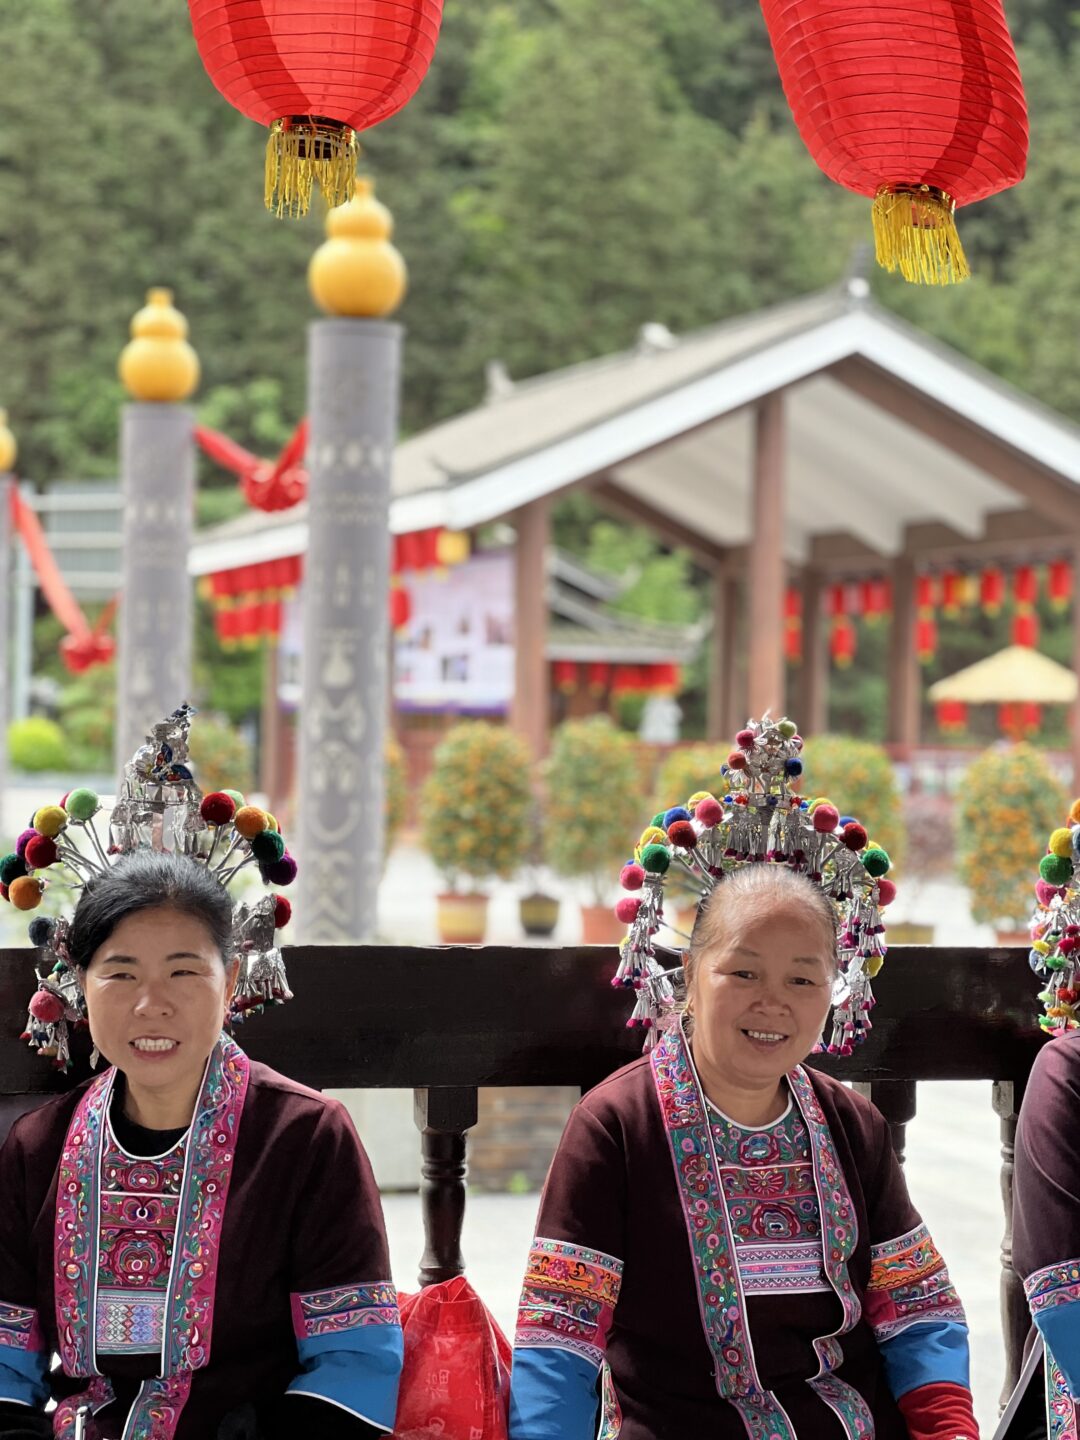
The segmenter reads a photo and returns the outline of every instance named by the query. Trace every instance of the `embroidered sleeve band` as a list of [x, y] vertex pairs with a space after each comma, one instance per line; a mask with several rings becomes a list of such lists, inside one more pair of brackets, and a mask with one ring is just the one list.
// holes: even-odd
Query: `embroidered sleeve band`
[[339, 1334], [361, 1326], [384, 1324], [396, 1325], [400, 1323], [396, 1291], [393, 1285], [385, 1282], [333, 1288], [304, 1294], [292, 1294], [291, 1301], [294, 1331], [298, 1341]]
[[949, 1277], [947, 1269], [925, 1225], [921, 1224], [913, 1230], [893, 1240], [871, 1247], [871, 1274], [864, 1307], [867, 1319], [879, 1344], [886, 1342], [911, 1326], [930, 1321], [966, 1324], [963, 1307]]
[[1080, 1302], [1080, 1259], [1071, 1259], [1035, 1271], [1024, 1280], [1024, 1288], [1034, 1321], [1057, 1365], [1060, 1379], [1072, 1397], [1080, 1399]]
[[550, 1347], [566, 1350], [587, 1360], [597, 1369], [601, 1366], [621, 1284], [623, 1265], [620, 1260], [595, 1250], [565, 1242], [537, 1237], [531, 1250], [519, 1308], [515, 1347]]
[[1040, 1312], [1046, 1309], [1080, 1300], [1080, 1257], [1042, 1268], [1024, 1279], [1024, 1289], [1033, 1317], [1037, 1320]]
[[0, 1399], [40, 1409], [49, 1397], [47, 1381], [48, 1359], [36, 1310], [0, 1302]]
[[291, 1295], [292, 1312], [302, 1373], [288, 1387], [290, 1393], [320, 1399], [388, 1433], [393, 1428], [404, 1347], [396, 1291], [389, 1282], [375, 1282]]

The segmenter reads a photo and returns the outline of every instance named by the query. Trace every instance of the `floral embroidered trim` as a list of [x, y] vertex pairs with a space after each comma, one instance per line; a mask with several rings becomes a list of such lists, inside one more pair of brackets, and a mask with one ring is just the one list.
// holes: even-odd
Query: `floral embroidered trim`
[[53, 1416], [53, 1431], [55, 1440], [74, 1440], [76, 1420], [79, 1409], [87, 1405], [94, 1415], [113, 1401], [115, 1397], [111, 1384], [107, 1379], [99, 1376], [93, 1379], [85, 1390], [60, 1401]]
[[517, 1346], [563, 1348], [580, 1355], [600, 1369], [620, 1290], [623, 1268], [622, 1261], [603, 1252], [565, 1242], [537, 1236], [531, 1249], [519, 1307], [515, 1341]]
[[311, 1339], [323, 1335], [340, 1333], [361, 1326], [380, 1324], [400, 1325], [396, 1287], [386, 1281], [342, 1287], [336, 1287], [306, 1294], [295, 1293], [290, 1296], [294, 1332], [298, 1340]]
[[914, 1324], [930, 1320], [966, 1323], [965, 1313], [944, 1262], [924, 1223], [898, 1238], [871, 1247], [871, 1273], [866, 1296], [866, 1315], [878, 1343], [883, 1343]]
[[1045, 1384], [1048, 1440], [1077, 1440], [1078, 1433], [1075, 1404], [1071, 1396], [1063, 1373], [1047, 1348], [1045, 1352]]
[[38, 1313], [35, 1309], [16, 1306], [0, 1302], [0, 1347], [26, 1351], [41, 1351], [45, 1346], [39, 1322]]
[[873, 1417], [862, 1395], [849, 1384], [831, 1373], [810, 1381], [811, 1387], [818, 1395], [836, 1414], [850, 1440], [874, 1440], [875, 1430]]
[[1080, 1257], [1045, 1267], [1034, 1272], [1024, 1280], [1024, 1290], [1033, 1316], [1045, 1309], [1080, 1300]]

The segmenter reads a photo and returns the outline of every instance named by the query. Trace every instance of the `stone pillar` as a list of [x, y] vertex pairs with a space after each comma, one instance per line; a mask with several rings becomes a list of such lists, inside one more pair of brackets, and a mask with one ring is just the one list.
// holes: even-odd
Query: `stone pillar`
[[297, 914], [299, 938], [305, 943], [356, 943], [375, 935], [377, 894], [383, 859], [384, 809], [383, 753], [387, 716], [390, 551], [389, 514], [392, 459], [397, 436], [401, 327], [378, 319], [395, 308], [405, 292], [404, 264], [390, 243], [391, 219], [366, 182], [358, 182], [353, 200], [329, 213], [328, 239], [313, 258], [308, 278], [315, 300], [335, 317], [314, 322], [309, 331], [308, 543], [303, 590], [301, 685], [297, 787], [299, 876]]
[[805, 735], [818, 735], [828, 729], [828, 657], [826, 632], [822, 620], [824, 577], [817, 568], [809, 567], [803, 573], [801, 589], [802, 605], [803, 657], [798, 712], [795, 716]]
[[516, 534], [515, 557], [515, 687], [511, 710], [511, 725], [528, 744], [537, 759], [547, 751], [550, 720], [550, 687], [546, 649], [548, 614], [547, 583], [547, 558], [550, 535], [550, 500], [543, 496], [519, 510], [512, 516]]
[[718, 566], [713, 572], [711, 582], [713, 621], [709, 660], [706, 714], [707, 740], [718, 743], [731, 740], [745, 718], [739, 720], [736, 671], [738, 629], [739, 583], [737, 578]]
[[767, 396], [757, 405], [752, 502], [752, 532], [747, 561], [747, 580], [749, 596], [748, 671], [748, 706], [750, 715], [759, 719], [767, 710], [775, 718], [782, 714], [785, 706], [783, 641], [785, 462], [784, 412], [782, 391]]
[[193, 393], [200, 373], [196, 355], [186, 340], [187, 323], [171, 303], [170, 290], [151, 289], [146, 306], [132, 320], [132, 339], [120, 357], [120, 377], [134, 401], [122, 411], [120, 472], [124, 504], [118, 658], [118, 700], [115, 752], [118, 774], [156, 720], [190, 698], [192, 639], [192, 589], [187, 567], [193, 520], [195, 462], [193, 413], [179, 404]]
[[8, 427], [6, 410], [0, 409], [0, 813], [7, 783], [7, 752], [6, 737], [9, 718], [9, 668], [11, 661], [11, 652], [8, 640], [10, 629], [10, 608], [11, 498], [16, 481], [13, 473], [17, 455], [17, 447], [14, 435]]

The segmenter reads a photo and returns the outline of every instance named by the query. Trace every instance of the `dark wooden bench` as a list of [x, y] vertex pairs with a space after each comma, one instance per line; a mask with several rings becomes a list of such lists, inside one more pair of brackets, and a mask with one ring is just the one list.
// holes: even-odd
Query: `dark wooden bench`
[[[249, 1054], [316, 1088], [412, 1088], [422, 1155], [421, 1199], [427, 1243], [420, 1267], [420, 1283], [433, 1283], [463, 1272], [460, 1239], [464, 1214], [467, 1132], [476, 1123], [478, 1087], [573, 1085], [585, 1090], [640, 1053], [640, 1033], [626, 1030], [627, 996], [609, 987], [617, 956], [608, 948], [423, 947], [292, 947], [286, 957], [296, 999], [283, 1009], [242, 1026], [238, 1036]], [[916, 1113], [918, 1080], [989, 1081], [1001, 1128], [1004, 1223], [1001, 1299], [1010, 1388], [1029, 1323], [1021, 1287], [1011, 1268], [1011, 1188], [1016, 1119], [1030, 1067], [1042, 1042], [1035, 1020], [1037, 988], [1023, 949], [895, 947], [878, 981], [873, 1033], [851, 1060], [814, 1062], [867, 1092], [889, 1120], [897, 1150], [903, 1156], [906, 1126]], [[0, 1043], [0, 1134], [18, 1114], [84, 1076], [85, 1068], [61, 1077], [17, 1039], [17, 1019], [29, 997], [30, 951], [0, 951], [0, 1015], [11, 1016], [9, 1038]]]

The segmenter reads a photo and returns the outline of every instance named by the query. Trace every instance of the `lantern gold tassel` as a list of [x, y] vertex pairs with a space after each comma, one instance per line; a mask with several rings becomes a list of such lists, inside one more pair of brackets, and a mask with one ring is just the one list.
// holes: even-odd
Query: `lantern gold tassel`
[[970, 271], [955, 223], [955, 202], [941, 190], [924, 185], [911, 187], [893, 186], [881, 187], [873, 201], [872, 216], [877, 262], [889, 272], [899, 271], [907, 282], [935, 285], [957, 283], [969, 277]]
[[267, 209], [279, 216], [299, 217], [308, 213], [314, 182], [318, 183], [329, 207], [333, 208], [345, 203], [352, 195], [358, 152], [355, 130], [334, 121], [314, 116], [295, 116], [277, 120], [272, 124], [266, 152], [265, 201]]

